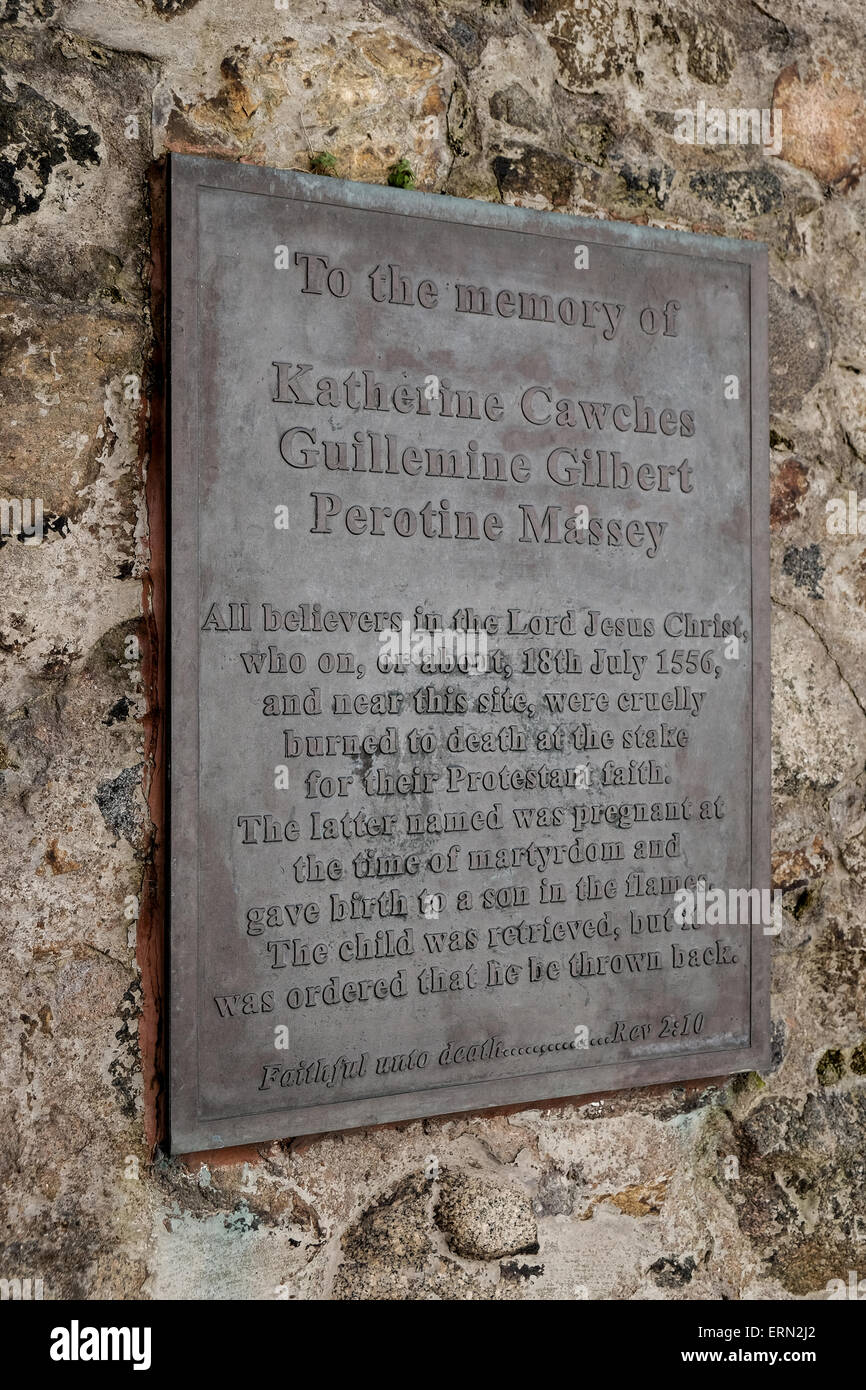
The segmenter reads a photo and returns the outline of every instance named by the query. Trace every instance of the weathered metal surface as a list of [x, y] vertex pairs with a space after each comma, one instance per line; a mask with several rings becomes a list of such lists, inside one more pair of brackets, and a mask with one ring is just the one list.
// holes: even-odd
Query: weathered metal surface
[[[761, 1067], [768, 1051], [767, 949], [773, 922], [675, 922], [673, 888], [724, 892], [769, 888], [769, 684], [765, 250], [758, 245], [552, 215], [191, 158], [170, 160], [171, 633], [171, 1138], [176, 1151]], [[467, 672], [441, 670], [443, 651], [469, 658]]]

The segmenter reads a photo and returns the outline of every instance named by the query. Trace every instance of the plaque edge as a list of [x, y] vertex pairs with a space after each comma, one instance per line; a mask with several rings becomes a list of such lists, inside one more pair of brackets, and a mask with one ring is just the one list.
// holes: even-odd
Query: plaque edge
[[[188, 242], [197, 273], [198, 243], [188, 220], [202, 186], [410, 215], [409, 200], [433, 220], [552, 236], [558, 220], [563, 237], [575, 231], [612, 246], [747, 264], [750, 271], [750, 504], [753, 611], [751, 859], [753, 886], [770, 886], [771, 770], [770, 757], [769, 386], [767, 315], [768, 246], [763, 242], [549, 212], [383, 186], [172, 152], [167, 155], [167, 247], [166, 443], [169, 562], [167, 586], [169, 708], [167, 718], [168, 779], [167, 818], [169, 876], [166, 945], [168, 992], [168, 1149], [172, 1155], [401, 1122], [519, 1105], [530, 1109], [552, 1101], [728, 1077], [747, 1070], [766, 1071], [771, 1065], [769, 990], [770, 937], [752, 932], [749, 1047], [700, 1053], [701, 1067], [688, 1067], [689, 1054], [681, 1054], [671, 1076], [673, 1058], [613, 1062], [562, 1073], [563, 1081], [538, 1098], [540, 1074], [460, 1083], [466, 1102], [442, 1103], [457, 1087], [440, 1088], [236, 1117], [217, 1135], [197, 1116], [198, 1073], [192, 1078], [181, 1057], [177, 1036], [184, 1030], [197, 1054], [197, 971], [189, 969], [189, 956], [197, 951], [196, 926], [188, 926], [181, 945], [176, 924], [194, 903], [193, 924], [198, 922], [197, 884], [175, 867], [186, 854], [197, 864], [198, 777], [176, 778], [172, 727], [189, 715], [198, 740], [198, 614], [191, 620], [196, 639], [191, 651], [179, 638], [173, 601], [177, 578], [193, 579], [186, 595], [198, 589], [197, 547], [182, 546], [170, 524], [172, 512], [187, 503], [195, 451], [184, 438], [197, 421], [196, 377], [190, 363], [197, 354], [197, 332], [190, 335], [194, 351], [176, 352], [186, 312], [195, 309], [195, 293], [181, 283], [180, 264]], [[641, 1079], [605, 1089], [604, 1074], [629, 1075], [631, 1067], [641, 1067]], [[476, 1090], [508, 1090], [511, 1096], [484, 1099]], [[326, 1125], [311, 1122], [314, 1111], [329, 1112]], [[188, 407], [183, 422], [178, 418], [180, 401]], [[177, 465], [182, 456], [187, 470], [183, 478]], [[766, 636], [763, 656], [758, 637]]]

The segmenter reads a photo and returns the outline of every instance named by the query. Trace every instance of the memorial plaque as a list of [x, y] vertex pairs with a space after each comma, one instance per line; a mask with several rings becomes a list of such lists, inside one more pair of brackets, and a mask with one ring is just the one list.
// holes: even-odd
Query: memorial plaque
[[766, 256], [762, 246], [175, 156], [170, 160], [171, 761], [170, 1101], [172, 1149], [179, 1151], [714, 1075], [763, 1066], [768, 1058], [769, 782]]

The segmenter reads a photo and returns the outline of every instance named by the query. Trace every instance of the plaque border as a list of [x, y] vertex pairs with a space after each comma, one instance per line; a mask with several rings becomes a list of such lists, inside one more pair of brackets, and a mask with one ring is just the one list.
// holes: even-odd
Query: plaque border
[[179, 517], [198, 517], [198, 192], [203, 188], [305, 201], [431, 220], [745, 265], [749, 271], [752, 738], [751, 783], [751, 887], [770, 890], [771, 767], [767, 251], [766, 243], [598, 220], [380, 186], [175, 153], [168, 155], [167, 201], [168, 269], [166, 373], [169, 555], [168, 578], [168, 803], [169, 869], [167, 930], [169, 1131], [172, 1154], [516, 1105], [529, 1106], [650, 1086], [713, 1079], [770, 1066], [770, 940], [758, 925], [750, 929], [750, 1041], [747, 1046], [609, 1063], [491, 1080], [466, 1081], [395, 1094], [208, 1119], [199, 1116], [197, 1003], [199, 718], [198, 713], [198, 525], [191, 545], [188, 527], [171, 524]]

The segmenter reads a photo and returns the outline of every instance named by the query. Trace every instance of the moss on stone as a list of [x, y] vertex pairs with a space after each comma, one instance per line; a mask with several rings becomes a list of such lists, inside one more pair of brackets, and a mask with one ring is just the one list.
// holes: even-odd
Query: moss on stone
[[415, 175], [406, 157], [402, 157], [389, 168], [387, 182], [391, 186], [407, 189], [415, 188]]
[[843, 1079], [846, 1070], [843, 1052], [838, 1049], [829, 1049], [821, 1057], [816, 1067], [816, 1074], [821, 1085], [826, 1086], [834, 1085]]
[[313, 152], [309, 156], [310, 171], [315, 174], [334, 177], [337, 173], [337, 161], [332, 153], [322, 150]]

